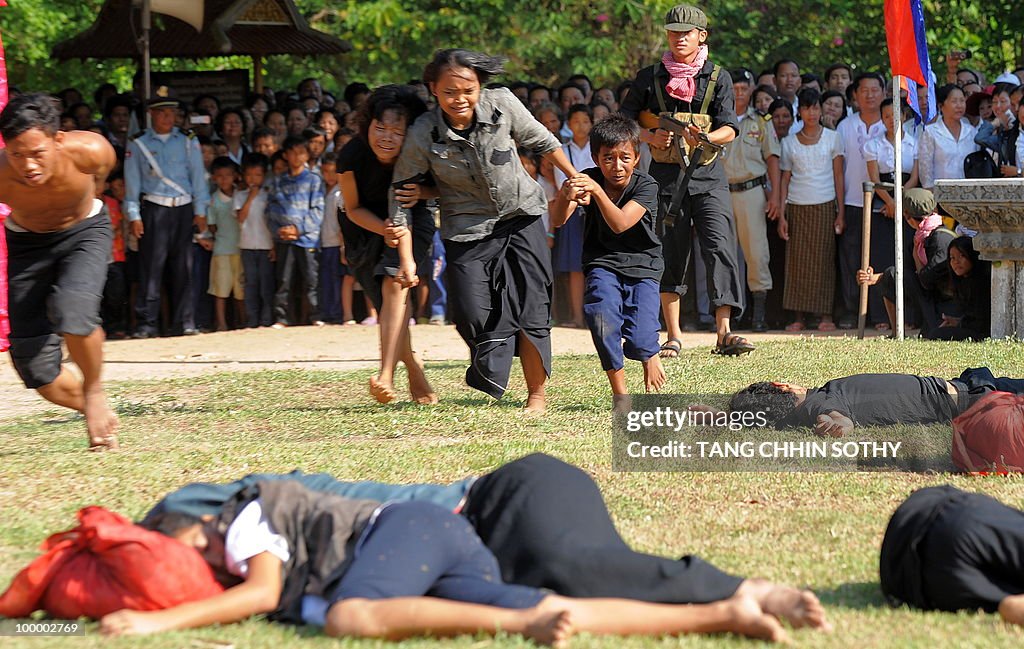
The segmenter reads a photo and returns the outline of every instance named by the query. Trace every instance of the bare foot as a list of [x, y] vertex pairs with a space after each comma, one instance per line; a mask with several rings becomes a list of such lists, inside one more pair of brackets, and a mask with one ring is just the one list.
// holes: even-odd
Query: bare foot
[[748, 579], [744, 584], [744, 593], [757, 600], [764, 612], [788, 623], [795, 628], [808, 627], [828, 632], [833, 628], [827, 621], [824, 608], [813, 592], [775, 583], [760, 579]]
[[415, 403], [422, 405], [436, 405], [439, 401], [438, 397], [427, 379], [421, 362], [416, 357], [416, 365], [413, 367], [406, 366], [408, 374], [410, 396]]
[[537, 416], [542, 415], [546, 412], [546, 398], [544, 393], [530, 393], [523, 410], [528, 414]]
[[104, 393], [98, 392], [94, 394], [85, 396], [84, 411], [89, 439], [89, 449], [93, 451], [115, 450], [119, 448], [117, 433], [119, 421], [116, 415], [109, 407]]
[[646, 392], [659, 392], [666, 382], [666, 374], [659, 355], [656, 354], [643, 363], [645, 388]]
[[376, 377], [369, 379], [370, 394], [381, 404], [387, 404], [394, 400], [397, 396], [395, 392], [392, 384], [383, 382]]
[[724, 603], [729, 607], [733, 623], [730, 631], [744, 636], [782, 643], [789, 643], [789, 637], [785, 630], [776, 618], [764, 612], [753, 597], [745, 595], [735, 595]]
[[1000, 603], [998, 609], [999, 613], [1003, 620], [1009, 623], [1019, 625], [1024, 625], [1024, 597], [1019, 595], [1005, 597]]
[[568, 610], [551, 610], [541, 604], [525, 612], [529, 618], [522, 634], [540, 644], [550, 646], [560, 649], [568, 646], [571, 638], [576, 633]]

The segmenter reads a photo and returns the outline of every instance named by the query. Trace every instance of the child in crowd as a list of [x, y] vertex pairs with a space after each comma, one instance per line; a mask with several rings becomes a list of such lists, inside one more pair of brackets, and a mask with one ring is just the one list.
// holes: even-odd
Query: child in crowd
[[[583, 308], [584, 282], [583, 270], [581, 261], [583, 244], [583, 218], [569, 219], [556, 231], [553, 264], [555, 273], [566, 273], [568, 277], [568, 294], [571, 307], [572, 326], [578, 328], [585, 327]], [[589, 140], [593, 122], [591, 107], [577, 103], [569, 108], [567, 124], [572, 133], [572, 138], [561, 147], [572, 164], [578, 168], [589, 167], [592, 159]], [[560, 170], [555, 170], [555, 187], [561, 187], [567, 178]]]
[[320, 244], [321, 249], [320, 262], [320, 300], [322, 315], [325, 322], [336, 324], [344, 323], [340, 291], [342, 283], [341, 260], [341, 236], [338, 209], [341, 202], [340, 190], [337, 181], [337, 158], [335, 153], [324, 153], [319, 170], [326, 189], [325, 207]]
[[227, 156], [220, 156], [214, 160], [211, 167], [213, 183], [217, 190], [212, 193], [207, 215], [207, 226], [214, 235], [208, 292], [215, 297], [215, 331], [224, 331], [228, 330], [226, 314], [228, 297], [234, 297], [236, 306], [236, 324], [244, 320], [243, 270], [240, 255], [240, 225], [235, 215], [233, 198], [239, 177], [239, 166]]
[[334, 138], [334, 151], [338, 152], [357, 134], [352, 129], [343, 127], [338, 130]]
[[[208, 332], [214, 327], [214, 310], [213, 297], [208, 291], [212, 260], [213, 236], [207, 226], [206, 219], [202, 219], [194, 229], [192, 251], [192, 285], [191, 298], [193, 305], [195, 332]], [[204, 167], [210, 195], [217, 189], [212, 183], [211, 172], [213, 162], [218, 156], [215, 146], [208, 136], [198, 136], [203, 155]]]
[[123, 173], [120, 169], [116, 169], [107, 178], [105, 184], [106, 191], [99, 196], [105, 204], [109, 214], [114, 234], [111, 262], [108, 266], [108, 271], [101, 308], [103, 327], [109, 339], [121, 339], [126, 336], [127, 318], [127, 287], [125, 271], [125, 238], [127, 223], [122, 211], [121, 204], [125, 193]]
[[213, 161], [217, 156], [216, 149], [213, 142], [209, 137], [203, 136], [198, 136], [197, 138], [202, 152], [204, 168], [209, 172]]
[[[554, 183], [554, 166], [530, 150], [524, 147], [518, 147], [518, 156], [524, 168], [530, 177], [537, 181], [544, 190], [548, 203], [548, 210], [540, 216], [548, 235], [548, 248], [554, 248], [555, 235], [551, 225], [551, 218], [550, 213], [559, 190]], [[547, 175], [541, 173], [542, 168], [546, 169]]]
[[289, 324], [288, 313], [299, 304], [291, 293], [291, 286], [296, 272], [301, 277], [309, 304], [310, 320], [317, 326], [322, 326], [318, 295], [318, 248], [323, 217], [325, 196], [323, 179], [308, 169], [309, 152], [304, 137], [288, 136], [283, 143], [281, 153], [288, 167], [287, 172], [275, 177], [269, 198], [267, 212], [268, 220], [275, 235], [277, 290], [275, 297], [275, 328], [283, 328]]
[[252, 148], [253, 152], [261, 154], [269, 158], [279, 151], [279, 146], [274, 131], [267, 128], [260, 128], [255, 130], [252, 136]]
[[244, 277], [244, 298], [247, 327], [271, 326], [273, 322], [273, 300], [275, 291], [273, 238], [267, 224], [266, 213], [268, 193], [264, 186], [269, 162], [268, 157], [258, 152], [244, 156], [241, 170], [245, 188], [234, 195], [234, 207], [237, 220], [240, 225], [239, 245]]
[[277, 177], [282, 175], [288, 173], [288, 164], [284, 158], [283, 151], [277, 150], [270, 158], [272, 176]]
[[639, 159], [639, 126], [629, 118], [613, 114], [593, 127], [590, 137], [593, 159], [598, 165], [566, 180], [562, 185], [553, 209], [553, 222], [556, 226], [573, 216], [580, 218], [578, 208], [582, 207], [584, 223], [582, 261], [586, 274], [586, 292], [583, 310], [603, 367], [609, 378], [616, 407], [628, 407], [623, 356], [643, 362], [646, 392], [658, 391], [665, 383], [665, 374], [659, 358], [659, 283], [664, 266], [659, 239], [655, 231], [659, 185], [649, 175], [634, 171]]
[[[309, 168], [315, 172], [319, 172], [322, 157], [327, 148], [326, 134], [318, 127], [309, 127], [303, 131], [302, 136], [306, 141], [310, 154]], [[326, 181], [326, 176], [322, 176]]]

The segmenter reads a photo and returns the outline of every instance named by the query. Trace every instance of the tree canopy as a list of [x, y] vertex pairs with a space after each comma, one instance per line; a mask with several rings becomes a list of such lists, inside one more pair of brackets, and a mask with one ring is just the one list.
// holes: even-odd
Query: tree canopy
[[[275, 57], [266, 62], [266, 82], [273, 87], [292, 85], [305, 76], [317, 76], [334, 88], [358, 79], [372, 85], [418, 78], [434, 49], [457, 46], [479, 49], [509, 57], [507, 79], [525, 79], [551, 83], [580, 71], [603, 85], [631, 78], [638, 68], [656, 59], [664, 46], [663, 16], [676, 0], [345, 0], [296, 0], [296, 4], [314, 28], [352, 42], [355, 51], [339, 57]], [[881, 0], [709, 0], [702, 4], [710, 19], [710, 44], [715, 60], [728, 67], [747, 66], [757, 72], [783, 57], [798, 60], [804, 71], [819, 72], [834, 62], [849, 62], [861, 70], [889, 71]], [[60, 63], [50, 58], [52, 45], [90, 26], [104, 0], [14, 0], [0, 11], [0, 30], [6, 47], [10, 81], [21, 88], [54, 90], [71, 85], [86, 91], [107, 80], [127, 89], [136, 64], [127, 60], [91, 60]], [[975, 56], [965, 65], [983, 70], [991, 76], [1024, 63], [1024, 12], [1018, 11], [1017, 0], [923, 0], [933, 65], [941, 81], [944, 69], [940, 55], [951, 49], [969, 49]], [[223, 57], [196, 61], [154, 60], [154, 70], [249, 68], [248, 58]]]

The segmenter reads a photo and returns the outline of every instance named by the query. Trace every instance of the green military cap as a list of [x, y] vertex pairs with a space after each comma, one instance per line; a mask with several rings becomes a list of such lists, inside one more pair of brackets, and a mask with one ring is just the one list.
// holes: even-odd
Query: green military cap
[[708, 23], [705, 13], [700, 9], [691, 5], [678, 5], [668, 12], [665, 19], [665, 29], [669, 31], [686, 32], [696, 29], [707, 31]]
[[903, 205], [904, 217], [908, 217], [917, 220], [922, 220], [936, 211], [937, 203], [932, 192], [928, 190], [920, 188], [914, 188], [903, 191]]

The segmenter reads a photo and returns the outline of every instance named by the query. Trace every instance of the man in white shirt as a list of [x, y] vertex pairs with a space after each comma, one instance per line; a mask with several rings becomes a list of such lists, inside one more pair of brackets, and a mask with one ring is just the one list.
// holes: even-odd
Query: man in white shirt
[[[860, 111], [841, 121], [836, 130], [844, 145], [844, 185], [846, 229], [840, 237], [838, 251], [840, 271], [839, 279], [845, 312], [839, 322], [841, 328], [852, 328], [854, 316], [858, 312], [859, 298], [859, 288], [856, 281], [856, 272], [860, 267], [863, 219], [863, 183], [868, 180], [866, 164], [863, 155], [863, 146], [866, 141], [877, 136], [885, 136], [885, 127], [881, 119], [880, 105], [885, 95], [885, 81], [879, 73], [862, 73], [853, 80], [854, 96]], [[887, 230], [880, 221], [878, 231], [883, 232]], [[880, 302], [876, 308], [883, 309]]]

